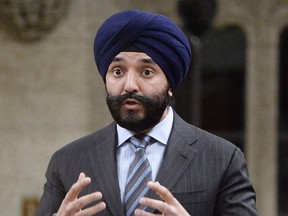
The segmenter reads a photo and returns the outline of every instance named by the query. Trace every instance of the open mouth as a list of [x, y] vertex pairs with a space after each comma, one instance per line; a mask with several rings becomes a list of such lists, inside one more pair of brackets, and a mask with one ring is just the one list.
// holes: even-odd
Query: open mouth
[[143, 105], [138, 101], [134, 99], [126, 99], [123, 103], [122, 105], [126, 108], [129, 109], [137, 109], [141, 106]]

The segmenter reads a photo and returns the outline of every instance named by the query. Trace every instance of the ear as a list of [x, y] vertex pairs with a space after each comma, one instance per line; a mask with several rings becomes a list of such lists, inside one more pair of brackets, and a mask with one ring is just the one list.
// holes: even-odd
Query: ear
[[172, 88], [169, 88], [168, 91], [168, 96], [171, 97], [173, 96]]

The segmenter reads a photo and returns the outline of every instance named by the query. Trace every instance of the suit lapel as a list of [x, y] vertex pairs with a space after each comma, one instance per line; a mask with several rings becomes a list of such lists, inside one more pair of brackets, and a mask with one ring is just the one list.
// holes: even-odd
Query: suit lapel
[[[191, 146], [197, 141], [195, 134], [191, 134], [191, 126], [185, 122], [175, 113], [173, 114], [175, 115], [173, 128], [169, 139], [167, 148], [158, 174], [156, 180], [157, 181], [164, 186], [170, 191], [171, 191], [174, 186], [185, 170], [197, 153]], [[152, 191], [151, 196], [153, 199], [158, 197], [156, 193]]]
[[[102, 193], [107, 206], [110, 210], [112, 215], [124, 216], [124, 208], [120, 196], [120, 192], [117, 175], [117, 169], [115, 149], [115, 141], [116, 133], [115, 124], [111, 124], [106, 131], [104, 131], [101, 137], [97, 137], [94, 141], [97, 145], [93, 145], [89, 155], [96, 181], [96, 183]], [[197, 141], [195, 134], [191, 134], [191, 126], [184, 121], [174, 112], [175, 117], [172, 131], [169, 139], [167, 148], [159, 171], [156, 180], [171, 191], [174, 186], [185, 170], [197, 153], [191, 146]], [[158, 195], [154, 192], [151, 192], [150, 197], [158, 199]]]
[[115, 148], [115, 138], [116, 134], [115, 126], [113, 123], [110, 130], [106, 130], [102, 137], [97, 137], [96, 145], [94, 145], [92, 151], [89, 152], [90, 160], [92, 164], [94, 175], [95, 175], [96, 183], [103, 195], [103, 198], [107, 206], [110, 210], [113, 215], [117, 215], [122, 216], [124, 211], [120, 196], [120, 192], [117, 175], [117, 170]]

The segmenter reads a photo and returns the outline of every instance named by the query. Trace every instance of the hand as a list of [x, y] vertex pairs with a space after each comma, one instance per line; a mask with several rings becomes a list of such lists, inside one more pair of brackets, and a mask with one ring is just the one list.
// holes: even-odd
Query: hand
[[[141, 198], [139, 202], [140, 202], [141, 205], [148, 206], [152, 208], [156, 209], [162, 213], [161, 215], [164, 216], [189, 216], [189, 214], [167, 188], [163, 186], [158, 182], [153, 182], [149, 181], [147, 185], [148, 185], [149, 189], [154, 190], [159, 196], [163, 201], [158, 200], [145, 197]], [[138, 216], [150, 216], [155, 215], [155, 214], [143, 211], [144, 210], [136, 209], [135, 211], [135, 215]]]
[[57, 213], [57, 216], [90, 216], [95, 214], [98, 213], [106, 208], [106, 204], [104, 202], [100, 202], [93, 206], [83, 210], [80, 210], [83, 208], [88, 204], [94, 201], [98, 201], [102, 198], [102, 194], [99, 192], [92, 193], [78, 198], [78, 196], [82, 189], [91, 183], [91, 178], [87, 177], [86, 177], [84, 173], [80, 173], [78, 180], [75, 184], [72, 185], [72, 186], [66, 195], [66, 196], [62, 202], [60, 207]]

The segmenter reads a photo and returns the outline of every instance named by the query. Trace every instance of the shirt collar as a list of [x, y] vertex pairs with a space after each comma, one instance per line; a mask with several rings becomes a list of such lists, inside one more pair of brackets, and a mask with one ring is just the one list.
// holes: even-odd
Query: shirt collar
[[[174, 116], [172, 107], [169, 106], [167, 116], [149, 131], [147, 135], [151, 136], [159, 142], [165, 145], [167, 145], [168, 140], [172, 129], [173, 121]], [[122, 127], [117, 124], [118, 148], [120, 146], [128, 139], [132, 136], [134, 135], [134, 133]]]

